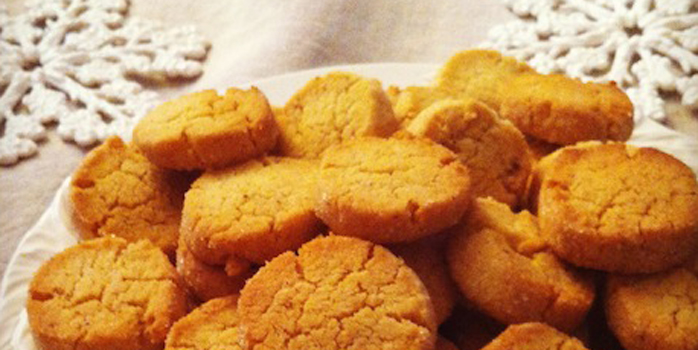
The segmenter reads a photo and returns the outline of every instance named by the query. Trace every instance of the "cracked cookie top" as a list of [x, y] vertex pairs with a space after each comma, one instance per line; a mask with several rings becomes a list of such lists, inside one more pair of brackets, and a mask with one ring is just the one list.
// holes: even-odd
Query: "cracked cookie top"
[[581, 324], [592, 304], [595, 294], [592, 280], [558, 259], [547, 246], [540, 234], [537, 219], [527, 211], [516, 214], [507, 206], [489, 198], [478, 198], [461, 225], [453, 230], [448, 246], [448, 258], [451, 274], [465, 297], [486, 314], [505, 324], [528, 322], [544, 322], [563, 330], [571, 331]]
[[386, 139], [369, 137], [352, 140], [328, 150], [322, 160], [316, 213], [331, 229], [335, 234], [359, 237], [377, 243], [395, 243], [411, 241], [434, 234], [455, 224], [465, 211], [470, 200], [470, 180], [467, 169], [451, 151], [427, 139], [412, 138]]
[[626, 349], [631, 350], [651, 349], [656, 350], [685, 350], [698, 349], [698, 254], [680, 266], [665, 272], [646, 276], [612, 275], [608, 276], [605, 306], [609, 326]]
[[31, 281], [27, 306], [30, 326], [39, 347], [47, 349], [121, 349], [126, 350], [161, 349], [171, 325], [186, 313], [186, 298], [175, 270], [164, 253], [147, 240], [130, 244], [121, 238], [105, 237], [83, 242], [56, 255], [42, 266]]
[[208, 171], [195, 181], [186, 195], [182, 217], [181, 233], [190, 251], [205, 263], [224, 265], [227, 259], [244, 259], [261, 264], [287, 250], [294, 250], [321, 232], [322, 226], [313, 211], [319, 165], [317, 161], [304, 159], [266, 157], [222, 170]]
[[297, 255], [291, 252], [284, 253], [268, 263], [247, 283], [240, 296], [239, 311], [244, 349], [348, 349], [379, 349], [426, 350], [434, 348], [437, 328], [433, 308], [426, 290], [416, 274], [399, 259], [383, 247], [351, 237], [328, 236], [317, 238], [301, 247]]
[[79, 232], [81, 237], [86, 239], [111, 235], [121, 237], [132, 242], [142, 239], [149, 239], [169, 255], [173, 256], [177, 245], [183, 198], [189, 181], [184, 175], [159, 168], [151, 163], [135, 147], [125, 144], [117, 137], [111, 137], [89, 153], [73, 175], [70, 190], [71, 212], [73, 221]]
[[473, 197], [491, 197], [513, 207], [517, 206], [524, 193], [532, 162], [529, 148], [523, 135], [512, 123], [499, 117], [496, 112], [484, 104], [471, 99], [444, 99], [433, 104], [418, 114], [416, 118], [407, 126], [407, 131], [414, 135], [426, 137], [444, 146], [457, 154], [459, 159], [468, 167], [471, 178]]
[[[648, 273], [660, 271], [676, 265], [687, 259], [698, 248], [698, 185], [695, 174], [684, 164], [675, 158], [656, 149], [635, 147], [619, 143], [602, 144], [596, 141], [575, 146], [563, 148], [543, 159], [537, 167], [532, 185], [542, 232], [558, 256], [576, 265], [613, 272], [632, 273]], [[539, 189], [536, 200], [535, 189]]]
[[398, 124], [387, 96], [381, 87], [380, 82], [374, 79], [367, 79], [351, 73], [334, 72], [310, 81], [290, 98], [283, 109], [277, 112], [276, 116], [281, 130], [279, 145], [279, 152], [285, 156], [309, 158], [318, 158], [328, 147], [359, 136], [372, 136], [387, 137], [397, 129]]
[[189, 94], [167, 102], [155, 108], [137, 124], [133, 132], [133, 141], [153, 163], [161, 167], [184, 170], [220, 168], [230, 164], [242, 162], [267, 152], [275, 146], [278, 135], [278, 128], [270, 106], [265, 96], [253, 86], [250, 90], [230, 89], [222, 96], [211, 90]]
[[241, 350], [239, 343], [239, 318], [237, 310], [238, 294], [211, 300], [200, 306], [178, 321], [173, 325], [167, 337], [165, 350]]

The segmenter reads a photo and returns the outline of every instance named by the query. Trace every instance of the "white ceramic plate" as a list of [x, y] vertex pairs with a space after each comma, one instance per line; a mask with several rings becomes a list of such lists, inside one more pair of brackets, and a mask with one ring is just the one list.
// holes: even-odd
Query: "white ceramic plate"
[[[25, 308], [27, 288], [33, 274], [45, 260], [77, 242], [69, 217], [67, 206], [67, 191], [70, 178], [66, 179], [59, 189], [50, 206], [35, 225], [26, 234], [20, 243], [9, 264], [5, 274], [0, 292], [0, 349], [11, 349], [34, 350], [35, 346], [29, 332]], [[373, 64], [329, 67], [287, 74], [253, 82], [244, 87], [255, 85], [265, 93], [273, 105], [280, 106], [298, 89], [312, 78], [336, 70], [353, 72], [365, 76], [379, 79], [385, 88], [389, 85], [405, 86], [429, 84], [438, 66], [427, 64], [385, 64]], [[636, 121], [636, 128], [630, 143], [642, 146], [659, 148], [676, 156], [688, 164], [698, 174], [698, 141], [668, 129], [647, 119]], [[225, 90], [226, 86], [220, 86], [218, 90]]]

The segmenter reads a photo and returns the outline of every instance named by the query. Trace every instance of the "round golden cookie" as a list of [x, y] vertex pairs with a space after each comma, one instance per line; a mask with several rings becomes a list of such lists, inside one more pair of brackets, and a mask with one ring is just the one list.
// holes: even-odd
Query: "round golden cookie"
[[487, 198], [480, 198], [475, 200], [472, 208], [461, 226], [453, 230], [449, 244], [448, 259], [451, 274], [465, 297], [486, 314], [505, 324], [528, 322], [544, 322], [563, 330], [573, 330], [582, 322], [594, 300], [594, 282], [559, 260], [548, 248], [540, 235], [536, 218], [526, 211], [515, 214], [506, 205]]
[[503, 350], [520, 349], [543, 350], [588, 350], [580, 340], [561, 332], [550, 326], [542, 323], [525, 323], [510, 326], [482, 350]]
[[216, 298], [222, 297], [233, 294], [238, 294], [243, 287], [247, 279], [253, 275], [255, 271], [251, 263], [242, 259], [229, 259], [225, 266], [221, 265], [210, 265], [201, 261], [191, 253], [183, 239], [180, 239], [177, 250], [176, 263], [176, 267], [177, 271], [180, 275], [192, 294], [202, 301], [207, 301]]
[[609, 326], [626, 350], [642, 350], [646, 349], [661, 350], [675, 349], [688, 350], [698, 349], [698, 255], [694, 255], [684, 264], [671, 270], [647, 276], [615, 275], [608, 275], [605, 306]]
[[577, 146], [563, 148], [542, 160], [537, 166], [531, 183], [532, 201], [537, 207], [542, 232], [557, 255], [561, 258], [579, 266], [620, 273], [648, 273], [660, 271], [676, 265], [687, 259], [698, 247], [698, 186], [695, 175], [687, 166], [671, 156], [655, 149], [635, 147], [619, 143], [587, 143]]
[[501, 103], [499, 111], [501, 116], [510, 120], [525, 134], [554, 144], [569, 145], [580, 141], [597, 140], [605, 140], [623, 141], [628, 140], [633, 130], [633, 106], [627, 95], [614, 84], [583, 83], [575, 79], [560, 75], [523, 74], [514, 78], [506, 84], [506, 97]]
[[287, 252], [278, 256], [261, 268], [257, 274], [251, 278], [241, 292], [238, 308], [243, 338], [249, 350], [264, 349], [321, 349], [325, 350], [342, 349], [424, 349], [434, 349], [437, 327], [433, 308], [426, 289], [416, 274], [399, 259], [383, 247], [351, 237], [328, 236], [314, 239], [301, 247], [297, 255], [292, 252]]
[[169, 255], [174, 255], [178, 238], [183, 198], [189, 182], [183, 175], [156, 167], [133, 146], [125, 144], [117, 137], [110, 137], [101, 145], [94, 149], [87, 155], [73, 175], [70, 187], [70, 199], [72, 220], [81, 237], [86, 239], [111, 235], [121, 237], [132, 242], [142, 239], [149, 239]]
[[457, 154], [459, 159], [468, 167], [471, 179], [473, 197], [491, 197], [513, 207], [517, 206], [525, 191], [527, 180], [531, 170], [531, 155], [523, 134], [508, 121], [500, 118], [495, 111], [480, 102], [470, 99], [459, 100], [445, 99], [436, 102], [418, 114], [407, 128], [408, 132], [418, 136], [426, 137], [444, 146]]
[[439, 237], [428, 237], [428, 238], [406, 244], [394, 245], [388, 248], [399, 257], [416, 273], [426, 287], [435, 310], [437, 324], [441, 324], [450, 316], [456, 302], [458, 295], [457, 289], [449, 273], [448, 267], [445, 258], [445, 241]]
[[475, 99], [485, 103], [497, 112], [502, 102], [508, 98], [507, 94], [502, 92], [513, 77], [528, 73], [534, 73], [533, 69], [526, 64], [509, 57], [502, 56], [500, 52], [489, 50], [467, 50], [458, 53], [451, 57], [441, 69], [436, 79], [437, 88], [454, 97], [462, 98], [466, 97]]
[[189, 94], [163, 104], [155, 108], [137, 124], [133, 132], [133, 141], [153, 163], [162, 167], [182, 170], [220, 168], [230, 164], [242, 162], [260, 155], [270, 150], [275, 146], [278, 135], [278, 128], [267, 99], [257, 88], [253, 87], [249, 90], [230, 89], [222, 96], [211, 90]]
[[467, 169], [451, 151], [426, 139], [397, 139], [363, 138], [350, 141], [328, 150], [322, 160], [318, 189], [320, 194], [315, 213], [337, 234], [358, 237], [377, 243], [396, 243], [413, 241], [436, 233], [457, 223], [465, 211], [470, 200], [470, 182]]
[[398, 123], [394, 116], [389, 100], [382, 88], [380, 82], [374, 79], [367, 79], [351, 73], [334, 72], [310, 81], [290, 98], [282, 112], [276, 115], [281, 132], [278, 149], [281, 155], [294, 157], [317, 158], [329, 147], [355, 137], [364, 136], [388, 137], [397, 129]]
[[31, 330], [38, 347], [44, 349], [122, 350], [162, 349], [167, 334], [172, 324], [186, 313], [186, 293], [180, 286], [177, 274], [166, 255], [150, 242], [145, 240], [130, 244], [121, 238], [106, 237], [86, 241], [65, 250], [44, 263], [34, 276], [29, 287], [27, 310]]
[[182, 219], [181, 232], [188, 247], [201, 261], [210, 264], [225, 264], [226, 260], [240, 258], [261, 264], [287, 250], [295, 250], [324, 229], [313, 212], [319, 166], [317, 161], [301, 159], [266, 157], [222, 170], [208, 171], [193, 183], [185, 198]]
[[174, 324], [168, 334], [164, 350], [242, 350], [239, 340], [239, 318], [237, 310], [238, 294], [211, 300], [200, 306]]

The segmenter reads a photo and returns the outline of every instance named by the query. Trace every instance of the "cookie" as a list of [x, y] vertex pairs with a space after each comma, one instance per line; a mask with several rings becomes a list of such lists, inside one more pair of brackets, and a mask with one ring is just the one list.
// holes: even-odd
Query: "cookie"
[[542, 233], [558, 256], [578, 266], [620, 273], [649, 273], [661, 271], [676, 265], [687, 259], [698, 247], [698, 186], [695, 175], [687, 166], [668, 154], [652, 148], [639, 148], [619, 143], [586, 143], [578, 146], [563, 148], [542, 160], [536, 168], [531, 184], [532, 202], [537, 208]]
[[278, 151], [283, 156], [311, 158], [318, 158], [330, 146], [358, 136], [372, 136], [387, 137], [397, 129], [398, 123], [394, 116], [390, 103], [378, 80], [368, 79], [350, 73], [334, 72], [324, 76], [313, 79], [291, 97], [284, 107], [283, 112], [276, 115], [281, 130]]
[[161, 167], [184, 170], [218, 168], [252, 159], [272, 149], [277, 142], [278, 128], [266, 97], [256, 87], [246, 90], [231, 88], [222, 96], [211, 90], [189, 94], [165, 103], [155, 108], [138, 123], [133, 132], [133, 141], [153, 163]]
[[476, 99], [485, 103], [498, 112], [502, 102], [508, 98], [506, 85], [516, 76], [535, 72], [531, 67], [510, 57], [502, 56], [498, 51], [484, 50], [466, 50], [458, 53], [451, 57], [440, 70], [436, 79], [437, 88], [444, 91], [451, 97], [464, 97]]
[[547, 350], [587, 350], [583, 343], [577, 339], [568, 335], [558, 331], [554, 328], [542, 323], [524, 323], [510, 326], [494, 340], [481, 350], [507, 350], [514, 349]]
[[628, 97], [615, 84], [583, 83], [578, 80], [561, 75], [545, 75], [539, 74], [526, 64], [509, 57], [502, 56], [499, 52], [484, 50], [472, 50], [461, 52], [453, 56], [442, 68], [437, 78], [437, 88], [454, 97], [462, 98], [467, 97], [482, 101], [496, 111], [504, 118], [511, 120], [522, 133], [554, 144], [567, 145], [582, 141], [595, 140], [607, 140], [624, 141], [629, 138], [633, 128], [633, 107]]
[[433, 87], [421, 86], [410, 86], [403, 89], [391, 85], [386, 91], [391, 103], [396, 118], [400, 124], [401, 129], [407, 128], [414, 118], [422, 111], [437, 101], [450, 97], [443, 91], [437, 89]]
[[254, 274], [255, 270], [251, 263], [242, 259], [228, 259], [225, 266], [221, 265], [210, 265], [201, 261], [189, 251], [189, 249], [183, 239], [180, 239], [177, 250], [176, 263], [176, 268], [190, 292], [200, 300], [204, 301], [239, 293], [248, 278]]
[[389, 249], [400, 258], [418, 275], [427, 289], [435, 310], [436, 318], [438, 324], [442, 323], [450, 316], [456, 302], [458, 294], [455, 284], [451, 278], [445, 258], [445, 240], [440, 237], [429, 237], [425, 239], [410, 243], [390, 246]]
[[348, 349], [434, 349], [437, 327], [433, 309], [427, 291], [415, 273], [400, 260], [383, 247], [353, 237], [329, 236], [316, 238], [302, 246], [297, 255], [292, 252], [283, 253], [265, 265], [248, 282], [241, 292], [238, 308], [245, 349]]
[[320, 193], [315, 212], [331, 229], [335, 234], [358, 237], [377, 243], [396, 243], [413, 241], [436, 233], [457, 223], [465, 211], [470, 200], [470, 182], [467, 168], [458, 160], [456, 155], [447, 149], [425, 139], [400, 139], [362, 138], [349, 141], [328, 150], [322, 160], [318, 188]]
[[651, 275], [608, 275], [605, 307], [609, 326], [626, 350], [637, 350], [698, 349], [698, 256], [694, 255], [684, 264], [671, 270]]
[[155, 166], [133, 146], [125, 144], [119, 137], [110, 137], [101, 145], [92, 150], [85, 158], [73, 175], [70, 187], [70, 203], [72, 220], [82, 239], [87, 239], [111, 235], [121, 237], [132, 242], [142, 239], [149, 239], [169, 255], [174, 255], [178, 239], [183, 197], [189, 183], [185, 176]]
[[186, 301], [185, 292], [180, 286], [177, 274], [166, 255], [150, 242], [145, 240], [130, 244], [123, 238], [105, 237], [86, 241], [65, 250], [44, 263], [34, 276], [29, 287], [27, 310], [31, 330], [38, 347], [44, 349], [121, 349], [125, 350], [162, 349], [167, 334], [172, 324], [186, 313]]
[[504, 92], [506, 97], [501, 103], [499, 111], [501, 116], [510, 120], [525, 134], [554, 144], [569, 145], [582, 141], [595, 140], [627, 141], [633, 131], [633, 106], [627, 95], [614, 84], [585, 83], [562, 75], [549, 75], [527, 74], [515, 77], [507, 84]]
[[544, 322], [563, 330], [571, 331], [581, 323], [592, 304], [595, 295], [593, 281], [559, 260], [549, 249], [540, 234], [536, 218], [526, 211], [515, 214], [505, 204], [489, 199], [480, 198], [475, 200], [472, 208], [461, 226], [453, 230], [448, 246], [448, 262], [451, 273], [463, 295], [479, 309], [500, 322], [507, 324], [530, 322]]
[[260, 264], [287, 250], [294, 250], [323, 230], [323, 226], [314, 213], [314, 208], [317, 178], [318, 162], [310, 160], [272, 157], [267, 157], [222, 170], [206, 172], [192, 184], [192, 188], [186, 194], [182, 217], [181, 233], [191, 252], [205, 263], [217, 265], [225, 264], [228, 259], [243, 259]]
[[500, 118], [497, 113], [484, 104], [471, 99], [458, 100], [452, 99], [445, 99], [434, 103], [419, 113], [406, 129], [414, 135], [426, 137], [444, 146], [457, 154], [459, 159], [468, 167], [471, 179], [473, 197], [491, 197], [513, 207], [517, 206], [525, 191], [527, 180], [531, 170], [531, 155], [523, 134], [508, 121]]
[[176, 322], [172, 327], [167, 337], [165, 350], [242, 350], [239, 341], [239, 318], [237, 310], [238, 294], [211, 300], [200, 306], [187, 315]]

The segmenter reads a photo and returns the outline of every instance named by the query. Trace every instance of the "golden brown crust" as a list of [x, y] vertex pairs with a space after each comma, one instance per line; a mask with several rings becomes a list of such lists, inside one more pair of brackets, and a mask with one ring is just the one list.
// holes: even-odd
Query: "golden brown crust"
[[317, 238], [301, 247], [298, 254], [287, 252], [277, 257], [263, 267], [246, 285], [241, 294], [238, 307], [246, 349], [405, 349], [431, 350], [435, 346], [436, 330], [434, 311], [425, 288], [415, 273], [385, 248], [355, 238], [335, 236]]
[[470, 182], [467, 169], [449, 150], [426, 139], [398, 139], [362, 138], [349, 141], [328, 150], [322, 160], [319, 184], [319, 198], [315, 212], [336, 234], [353, 236], [379, 243], [392, 243], [407, 242], [431, 235], [453, 225], [461, 218], [470, 200]]
[[[201, 261], [190, 252], [182, 237], [177, 249], [176, 266], [178, 272], [189, 289], [190, 292], [202, 301], [206, 301], [216, 298], [238, 293], [244, 287], [245, 281], [254, 274], [255, 270], [250, 262], [243, 259], [228, 259], [226, 266], [220, 265], [210, 265]], [[231, 271], [230, 275], [225, 271]]]
[[188, 170], [197, 169], [220, 168], [230, 164], [242, 162], [262, 154], [272, 149], [277, 142], [278, 128], [267, 99], [256, 87], [249, 90], [231, 88], [221, 97], [213, 89], [190, 94], [165, 103], [155, 108], [136, 125], [133, 134], [133, 141], [153, 163], [165, 168]]
[[[531, 185], [540, 220], [541, 230], [557, 255], [576, 265], [613, 272], [628, 273], [648, 273], [660, 271], [676, 265], [687, 259], [698, 247], [698, 188], [695, 175], [687, 166], [671, 156], [655, 149], [635, 147], [619, 143], [604, 144], [598, 143], [587, 143], [577, 146], [564, 148], [543, 159], [538, 165]], [[540, 189], [536, 199], [535, 191]]]
[[536, 218], [526, 211], [515, 215], [506, 205], [488, 198], [475, 201], [462, 226], [454, 230], [449, 243], [448, 260], [451, 273], [464, 296], [485, 313], [503, 323], [510, 324], [525, 322], [545, 322], [563, 330], [573, 330], [582, 322], [594, 299], [593, 281], [559, 260], [548, 248], [540, 235]]
[[207, 172], [196, 181], [186, 195], [182, 217], [181, 233], [191, 252], [204, 262], [210, 264], [224, 264], [228, 258], [241, 258], [260, 264], [287, 250], [294, 250], [319, 233], [323, 228], [314, 211], [318, 162], [309, 160], [286, 158], [267, 157], [222, 170]]
[[531, 155], [522, 133], [508, 121], [500, 118], [497, 113], [484, 104], [471, 99], [456, 100], [452, 99], [445, 99], [436, 102], [421, 112], [406, 129], [412, 134], [429, 138], [453, 151], [468, 168], [471, 178], [473, 197], [490, 197], [514, 207], [518, 205], [525, 191], [527, 179], [531, 170]]
[[334, 72], [327, 75], [313, 79], [291, 97], [281, 113], [276, 114], [281, 131], [279, 143], [279, 151], [281, 155], [293, 157], [318, 158], [329, 147], [355, 137], [366, 136], [388, 137], [397, 129], [398, 123], [394, 116], [390, 103], [378, 80], [366, 79], [351, 73]]
[[56, 255], [43, 265], [35, 275], [30, 285], [27, 307], [31, 329], [38, 346], [45, 349], [128, 350], [161, 349], [171, 325], [186, 313], [186, 298], [174, 268], [163, 253], [150, 242], [145, 240], [130, 244], [121, 238], [106, 237], [83, 242]]
[[175, 323], [168, 334], [166, 343], [165, 350], [243, 350], [239, 343], [239, 317], [237, 311], [238, 294], [211, 300], [202, 305]]
[[554, 144], [568, 145], [587, 140], [605, 140], [623, 141], [628, 140], [633, 130], [633, 106], [628, 97], [614, 84], [585, 83], [562, 75], [525, 74], [516, 77], [509, 81], [505, 90], [506, 96], [499, 110], [501, 116], [512, 121], [523, 133]]
[[510, 326], [492, 342], [481, 350], [507, 350], [514, 349], [547, 350], [587, 350], [583, 343], [577, 339], [569, 336], [554, 329], [554, 328], [542, 323], [524, 323]]
[[608, 275], [605, 307], [609, 326], [626, 349], [631, 350], [651, 349], [656, 350], [689, 350], [698, 349], [698, 256], [694, 256], [681, 266], [665, 272], [646, 276]]
[[112, 235], [120, 237], [132, 242], [142, 239], [149, 239], [169, 255], [174, 255], [177, 244], [183, 198], [188, 182], [183, 175], [158, 168], [147, 160], [135, 147], [125, 144], [117, 137], [110, 137], [101, 145], [90, 152], [73, 175], [70, 188], [71, 213], [73, 221], [81, 237], [85, 239]]
[[417, 274], [426, 287], [435, 310], [436, 318], [438, 324], [443, 323], [450, 315], [456, 302], [458, 292], [449, 272], [445, 257], [445, 240], [440, 237], [429, 237], [409, 244], [393, 245], [388, 248], [399, 257]]

